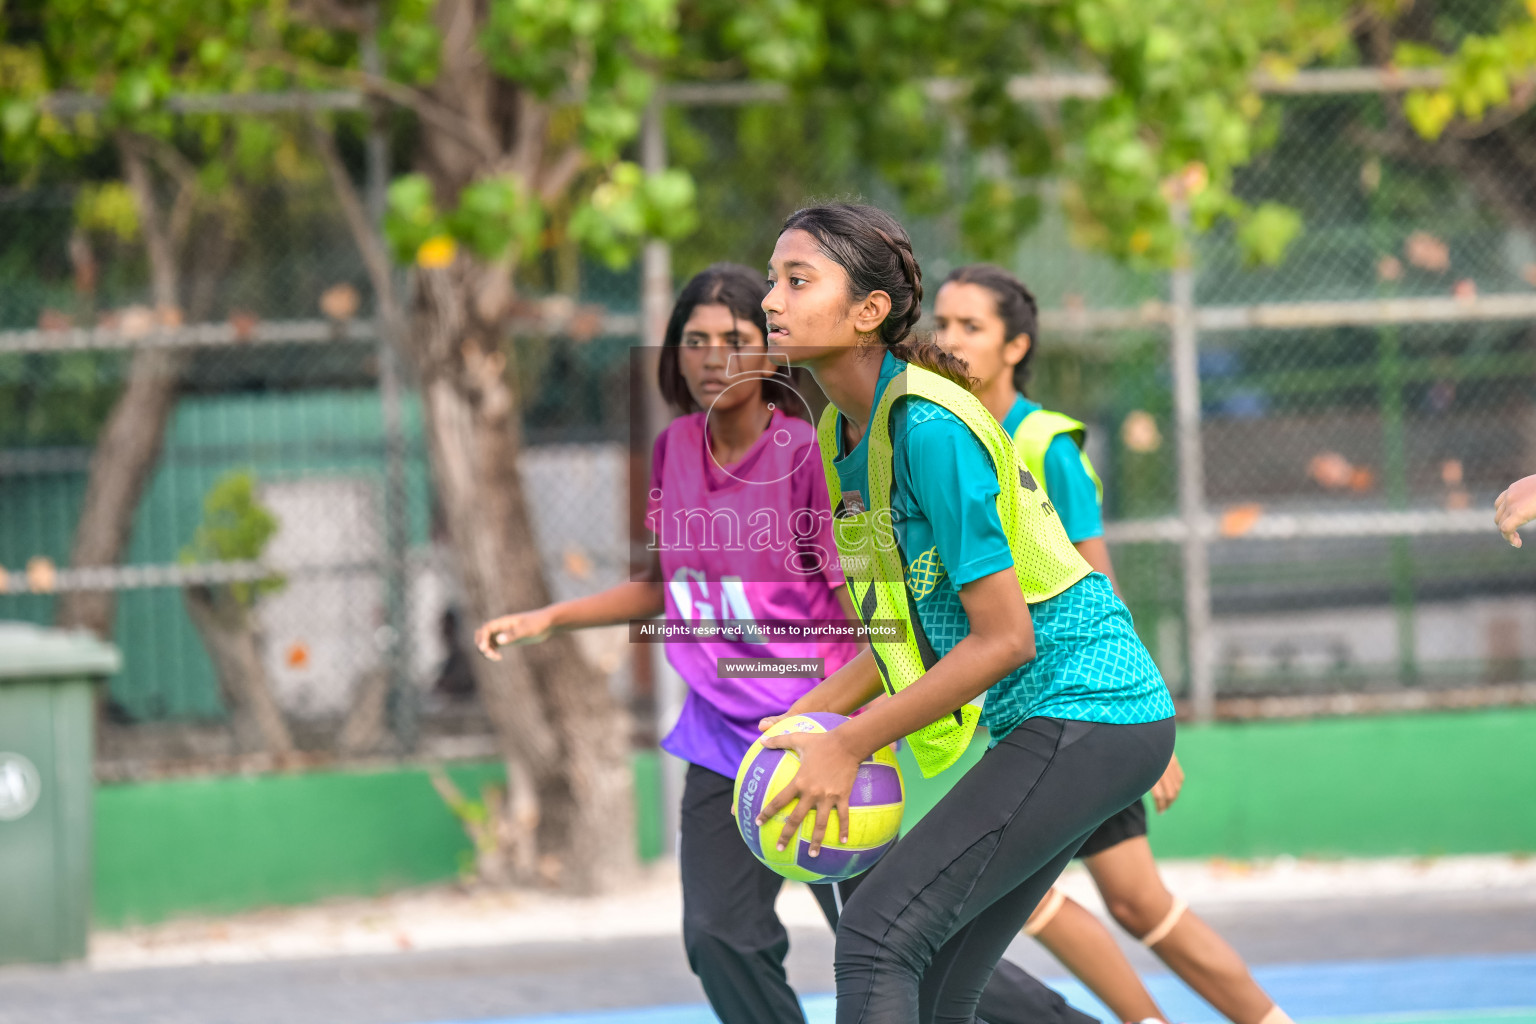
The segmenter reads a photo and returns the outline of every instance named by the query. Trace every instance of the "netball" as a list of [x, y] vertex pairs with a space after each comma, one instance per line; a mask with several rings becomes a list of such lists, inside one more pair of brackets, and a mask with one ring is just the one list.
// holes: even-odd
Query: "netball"
[[[800, 760], [793, 750], [768, 749], [759, 740], [750, 747], [737, 773], [734, 792], [737, 824], [749, 849], [759, 861], [786, 878], [806, 882], [834, 882], [853, 877], [869, 869], [892, 846], [900, 830], [904, 805], [904, 784], [893, 752], [882, 747], [860, 765], [852, 793], [848, 843], [839, 841], [837, 823], [829, 823], [819, 854], [813, 858], [809, 852], [815, 826], [815, 813], [805, 816], [794, 843], [779, 851], [776, 840], [796, 804], [791, 802], [760, 826], [755, 822], [763, 807], [795, 776]], [[790, 732], [827, 732], [849, 719], [833, 713], [808, 713], [785, 718], [765, 732], [763, 738]]]

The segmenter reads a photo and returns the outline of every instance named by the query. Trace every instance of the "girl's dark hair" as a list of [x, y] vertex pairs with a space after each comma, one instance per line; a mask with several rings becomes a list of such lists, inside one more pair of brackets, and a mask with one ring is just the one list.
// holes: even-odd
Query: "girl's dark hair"
[[891, 311], [877, 329], [878, 338], [896, 357], [931, 370], [968, 389], [973, 385], [966, 362], [940, 348], [930, 337], [911, 334], [921, 317], [922, 273], [913, 253], [910, 238], [900, 224], [885, 211], [866, 205], [833, 203], [797, 210], [784, 222], [781, 233], [796, 229], [812, 234], [823, 254], [841, 266], [848, 275], [850, 298], [859, 300], [876, 290], [885, 291], [892, 299]]
[[1013, 370], [1013, 384], [1022, 395], [1025, 391], [1030, 374], [1030, 367], [1038, 346], [1038, 308], [1035, 298], [1024, 283], [1002, 267], [987, 263], [977, 263], [956, 268], [949, 273], [942, 284], [956, 283], [977, 285], [989, 291], [994, 298], [996, 313], [1003, 323], [1006, 343], [1021, 334], [1027, 335], [1030, 343], [1025, 355]]
[[[733, 318], [754, 325], [766, 346], [767, 331], [766, 316], [760, 304], [768, 291], [763, 275], [742, 265], [724, 262], [714, 264], [692, 277], [681, 291], [671, 311], [658, 364], [658, 382], [661, 393], [668, 403], [684, 414], [700, 410], [688, 388], [679, 366], [679, 350], [684, 327], [698, 306], [723, 305], [732, 312]], [[763, 379], [763, 397], [791, 416], [807, 419], [808, 411], [795, 387], [796, 379], [787, 366], [778, 365], [773, 376]]]

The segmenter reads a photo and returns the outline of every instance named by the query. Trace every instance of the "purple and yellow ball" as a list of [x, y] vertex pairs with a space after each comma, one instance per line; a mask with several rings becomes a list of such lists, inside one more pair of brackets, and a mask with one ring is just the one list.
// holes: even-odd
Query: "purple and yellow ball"
[[832, 882], [850, 878], [869, 869], [898, 838], [904, 805], [904, 785], [893, 751], [883, 747], [860, 764], [850, 799], [849, 842], [841, 843], [836, 819], [829, 823], [818, 857], [809, 856], [816, 815], [814, 811], [805, 816], [794, 839], [782, 852], [775, 847], [796, 801], [789, 803], [759, 827], [755, 819], [771, 799], [793, 778], [801, 762], [795, 751], [765, 748], [760, 740], [776, 734], [795, 732], [826, 732], [849, 720], [833, 713], [807, 713], [785, 718], [766, 731], [749, 749], [738, 770], [734, 791], [737, 825], [752, 854], [779, 875], [805, 882]]

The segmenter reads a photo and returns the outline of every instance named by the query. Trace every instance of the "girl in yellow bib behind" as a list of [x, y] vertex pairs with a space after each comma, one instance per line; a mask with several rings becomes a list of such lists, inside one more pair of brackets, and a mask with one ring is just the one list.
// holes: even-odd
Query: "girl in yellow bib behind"
[[870, 873], [842, 910], [837, 941], [838, 1024], [973, 1021], [980, 993], [1005, 949], [1087, 834], [1156, 783], [1173, 750], [1172, 700], [1109, 582], [1076, 552], [1036, 477], [1019, 462], [1007, 433], [972, 393], [965, 364], [911, 333], [921, 314], [922, 276], [904, 229], [886, 213], [870, 207], [835, 204], [798, 211], [785, 223], [772, 257], [766, 310], [770, 343], [813, 372], [831, 402], [819, 434], [842, 567], [861, 619], [902, 621], [901, 637], [879, 640], [788, 709], [848, 714], [884, 691], [892, 696], [830, 733], [775, 736], [767, 745], [797, 749], [802, 764], [796, 777], [764, 811], [763, 820], [798, 799], [783, 836], [792, 838], [810, 811], [813, 850], [831, 821], [845, 833], [848, 796], [861, 759], [904, 736], [926, 776], [942, 771], [961, 755], [978, 723], [990, 730], [991, 748]]
[[[1029, 288], [1002, 267], [975, 263], [950, 272], [934, 300], [937, 344], [968, 362], [975, 394], [1013, 438], [1019, 457], [1042, 483], [1074, 546], [1095, 569], [1114, 579], [1101, 516], [1102, 486], [1083, 448], [1084, 424], [1026, 398], [1026, 386], [1038, 343], [1037, 306]], [[1236, 1024], [1289, 1024], [1290, 1019], [1254, 981], [1238, 953], [1162, 884], [1147, 839], [1147, 811], [1140, 797], [1099, 826], [1078, 851], [1117, 922], [1161, 957], [1187, 984]], [[1038, 939], [1124, 1021], [1158, 1020], [1164, 1016], [1107, 930], [1090, 912], [1053, 888], [1030, 919], [1024, 931]], [[1175, 757], [1151, 793], [1159, 814], [1176, 798], [1184, 775]]]

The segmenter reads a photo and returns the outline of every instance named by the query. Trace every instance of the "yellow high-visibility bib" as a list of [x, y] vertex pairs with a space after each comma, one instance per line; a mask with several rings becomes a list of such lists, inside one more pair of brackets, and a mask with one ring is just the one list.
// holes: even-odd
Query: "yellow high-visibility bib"
[[[887, 692], [897, 693], [923, 675], [938, 659], [921, 625], [910, 583], [930, 589], [932, 581], [917, 577], [938, 572], [938, 566], [907, 563], [895, 536], [890, 501], [893, 480], [891, 418], [896, 400], [908, 394], [925, 398], [949, 410], [969, 428], [987, 450], [998, 478], [997, 510], [1014, 558], [1015, 573], [1025, 601], [1034, 605], [1057, 595], [1093, 571], [1072, 545], [1037, 476], [1020, 463], [1008, 434], [976, 397], [962, 387], [922, 367], [908, 364], [888, 385], [871, 417], [868, 432], [869, 493], [865, 503], [845, 500], [834, 461], [838, 450], [838, 410], [829, 404], [822, 416], [817, 431], [834, 519], [833, 525], [841, 566], [861, 621], [898, 620], [906, 624], [903, 638], [870, 642]], [[967, 749], [982, 711], [979, 704], [969, 703], [906, 738], [925, 777], [932, 777], [952, 765]]]
[[1083, 447], [1087, 430], [1083, 423], [1061, 413], [1038, 408], [1025, 416], [1013, 434], [1014, 445], [1020, 459], [1036, 480], [1043, 486], [1045, 482], [1044, 463], [1047, 452], [1055, 437], [1067, 433], [1076, 442], [1083, 467], [1095, 485], [1099, 504], [1103, 499], [1103, 485]]

